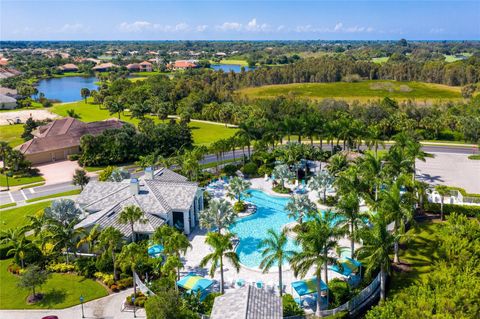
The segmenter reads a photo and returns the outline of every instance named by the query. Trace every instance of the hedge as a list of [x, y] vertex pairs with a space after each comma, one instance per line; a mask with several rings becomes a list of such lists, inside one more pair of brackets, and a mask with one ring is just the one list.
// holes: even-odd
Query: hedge
[[[447, 215], [453, 213], [453, 212], [465, 215], [471, 217], [480, 217], [480, 206], [468, 205], [467, 205], [444, 204], [444, 214]], [[427, 202], [429, 203], [425, 203], [424, 207], [425, 211], [437, 213], [440, 213], [441, 209], [441, 204], [439, 203], [433, 203]]]

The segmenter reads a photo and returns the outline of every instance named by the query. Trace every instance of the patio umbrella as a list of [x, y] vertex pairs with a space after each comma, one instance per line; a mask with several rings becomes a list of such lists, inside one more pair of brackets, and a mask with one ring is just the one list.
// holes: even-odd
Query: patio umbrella
[[209, 288], [214, 283], [212, 280], [196, 275], [189, 274], [178, 281], [177, 280], [177, 285], [182, 288], [187, 290], [194, 291], [203, 291]]
[[[312, 294], [317, 292], [317, 279], [318, 278], [314, 277], [310, 279], [293, 282], [291, 285], [295, 290], [299, 296], [302, 296]], [[327, 285], [326, 285], [322, 280], [320, 284], [322, 292], [323, 291], [327, 291], [328, 289]]]
[[149, 247], [147, 251], [149, 256], [152, 257], [159, 257], [159, 255], [163, 252], [164, 248], [162, 245], [160, 245], [156, 244], [158, 245], [153, 245]]

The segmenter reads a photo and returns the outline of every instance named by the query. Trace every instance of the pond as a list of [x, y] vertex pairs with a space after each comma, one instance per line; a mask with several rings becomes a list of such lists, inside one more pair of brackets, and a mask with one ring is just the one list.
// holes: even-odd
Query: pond
[[[242, 72], [241, 71], [242, 66], [241, 65], [233, 64], [213, 64], [212, 63], [211, 68], [217, 71], [219, 70], [223, 70], [224, 72], [228, 72], [232, 71], [236, 73]], [[245, 70], [246, 71], [253, 70], [253, 68], [249, 68], [248, 66], [244, 66]]]
[[98, 86], [94, 83], [99, 80], [95, 77], [64, 77], [62, 78], [55, 78], [40, 80], [38, 83], [37, 88], [38, 92], [44, 94], [46, 98], [58, 100], [62, 102], [72, 102], [77, 101], [82, 99], [80, 92], [82, 88], [87, 88], [90, 90], [96, 90]]

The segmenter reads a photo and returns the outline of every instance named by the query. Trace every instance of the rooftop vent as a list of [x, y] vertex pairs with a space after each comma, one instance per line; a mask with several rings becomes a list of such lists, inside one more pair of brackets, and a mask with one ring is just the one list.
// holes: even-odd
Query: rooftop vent
[[138, 179], [134, 178], [133, 177], [130, 181], [130, 190], [132, 195], [138, 195], [140, 190], [139, 187], [139, 183]]
[[145, 170], [145, 179], [148, 180], [153, 180], [155, 176], [154, 175], [154, 171], [153, 167], [147, 167]]

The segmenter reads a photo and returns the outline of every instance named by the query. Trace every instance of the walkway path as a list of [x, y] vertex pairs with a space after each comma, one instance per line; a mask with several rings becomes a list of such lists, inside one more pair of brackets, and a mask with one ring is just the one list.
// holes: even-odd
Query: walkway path
[[[127, 296], [133, 293], [133, 288], [127, 290], [85, 303], [84, 308], [85, 318], [121, 319], [125, 318], [133, 318], [133, 312], [130, 310], [122, 311], [122, 305]], [[81, 318], [81, 306], [77, 305], [69, 308], [56, 310], [0, 310], [0, 318], [5, 319], [39, 319], [45, 316], [51, 315], [55, 315], [59, 317], [59, 319], [66, 319]], [[142, 308], [136, 312], [137, 318], [146, 318], [145, 312]]]

